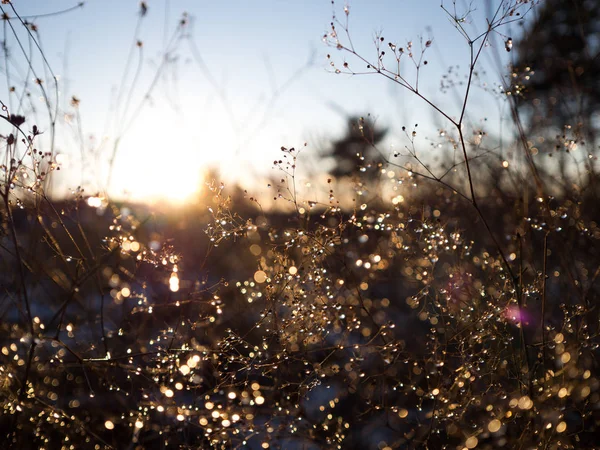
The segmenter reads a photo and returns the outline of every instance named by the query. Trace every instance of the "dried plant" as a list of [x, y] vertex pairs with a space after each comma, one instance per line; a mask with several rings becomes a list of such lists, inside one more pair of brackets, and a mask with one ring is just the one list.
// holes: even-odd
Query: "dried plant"
[[[381, 75], [422, 99], [445, 123], [428, 144], [452, 157], [437, 166], [422, 157], [423, 142], [417, 125], [401, 129], [407, 145], [390, 156], [385, 151], [369, 117], [359, 118], [329, 154], [341, 155], [346, 141], [352, 153], [324, 188], [326, 201], [311, 199], [299, 189], [296, 171], [306, 150], [284, 147], [274, 165], [279, 176], [272, 199], [285, 207], [264, 210], [256, 198], [211, 182], [208, 206], [181, 235], [137, 218], [130, 209], [79, 189], [68, 202], [51, 199], [46, 179], [61, 167], [53, 150], [39, 152], [40, 128], [29, 123], [27, 107], [3, 103], [2, 217], [0, 290], [2, 436], [15, 448], [431, 448], [593, 448], [599, 420], [598, 340], [598, 223], [592, 172], [584, 163], [578, 176], [539, 160], [545, 151], [574, 151], [580, 139], [569, 123], [556, 142], [542, 140], [520, 118], [520, 101], [526, 101], [528, 76], [511, 76], [498, 94], [507, 105], [517, 134], [509, 149], [524, 156], [508, 161], [504, 147], [494, 146], [487, 130], [472, 126], [466, 119], [481, 57], [498, 35], [504, 52], [519, 44], [504, 33], [505, 26], [541, 6], [526, 0], [501, 0], [481, 34], [473, 35], [465, 24], [471, 13], [442, 3], [457, 31], [469, 44], [470, 62], [465, 85], [455, 84], [446, 76], [442, 90], [463, 90], [458, 115], [444, 110], [423, 94], [418, 82], [432, 41], [424, 39], [403, 45], [376, 36], [374, 61], [358, 53], [351, 40], [349, 6], [343, 7], [343, 21], [334, 16], [324, 40], [344, 56], [328, 58], [334, 73]], [[56, 104], [47, 97], [49, 127], [55, 127]], [[23, 53], [33, 73], [31, 54]], [[206, 225], [196, 234], [198, 219]], [[148, 9], [142, 1], [140, 18]]]

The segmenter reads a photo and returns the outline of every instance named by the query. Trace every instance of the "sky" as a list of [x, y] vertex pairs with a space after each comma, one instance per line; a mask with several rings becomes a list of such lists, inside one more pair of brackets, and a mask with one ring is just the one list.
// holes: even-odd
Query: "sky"
[[[390, 151], [405, 144], [400, 127], [420, 123], [420, 133], [433, 135], [444, 124], [425, 103], [393, 83], [375, 75], [355, 76], [336, 74], [329, 61], [359, 66], [357, 60], [322, 41], [329, 30], [333, 12], [345, 21], [344, 6], [349, 8], [350, 35], [358, 52], [371, 58], [375, 53], [374, 36], [380, 34], [400, 47], [411, 41], [417, 49], [420, 41], [433, 40], [424, 57], [429, 61], [420, 74], [419, 85], [423, 93], [455, 117], [461, 109], [455, 95], [461, 91], [442, 93], [439, 81], [452, 65], [461, 80], [469, 63], [469, 47], [440, 6], [440, 0], [359, 0], [332, 4], [330, 0], [209, 1], [203, 0], [148, 0], [146, 13], [140, 22], [140, 2], [133, 0], [87, 0], [83, 6], [62, 14], [44, 15], [76, 7], [78, 0], [29, 0], [13, 2], [18, 14], [37, 25], [42, 49], [59, 82], [59, 116], [55, 149], [62, 155], [61, 189], [84, 184], [91, 190], [104, 189], [110, 178], [107, 194], [114, 198], [147, 201], [164, 200], [182, 203], [202, 188], [208, 167], [217, 167], [223, 180], [233, 180], [262, 191], [256, 180], [278, 175], [273, 166], [282, 146], [299, 148], [306, 144], [298, 167], [304, 181], [329, 168], [317, 156], [331, 140], [343, 135], [348, 115], [369, 115], [391, 130], [386, 144]], [[497, 122], [498, 103], [483, 91], [472, 97], [473, 121]], [[492, 86], [499, 82], [498, 65], [491, 66], [493, 55], [502, 54], [501, 68], [509, 62], [501, 35], [494, 44], [503, 52], [490, 52], [482, 61], [486, 81]], [[486, 2], [481, 0], [466, 26], [474, 33], [485, 27]], [[7, 105], [6, 61], [0, 79], [0, 94]], [[8, 38], [11, 59], [23, 61], [16, 41]], [[34, 64], [42, 74], [42, 59], [34, 52]], [[16, 81], [16, 63], [9, 63], [12, 83]], [[187, 18], [183, 34], [176, 34], [181, 18]], [[118, 138], [118, 144], [110, 177], [108, 167]], [[507, 36], [516, 33], [514, 25], [504, 30]], [[407, 78], [414, 81], [414, 72], [407, 67]], [[76, 109], [71, 103], [73, 95], [80, 101]], [[444, 0], [444, 7], [453, 8], [453, 3]], [[461, 12], [467, 3], [456, 2]], [[14, 16], [8, 5], [4, 11]]]

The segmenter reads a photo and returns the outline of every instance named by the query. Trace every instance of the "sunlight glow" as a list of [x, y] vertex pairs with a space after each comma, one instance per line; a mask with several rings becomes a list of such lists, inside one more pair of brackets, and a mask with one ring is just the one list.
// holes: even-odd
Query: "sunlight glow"
[[[205, 173], [214, 154], [204, 149], [210, 144], [217, 145], [191, 133], [185, 133], [191, 128], [187, 122], [173, 114], [158, 115], [155, 111], [150, 111], [142, 116], [130, 135], [123, 140], [115, 171], [113, 193], [118, 196], [124, 194], [131, 199], [157, 203], [163, 202], [177, 205], [181, 205], [192, 202], [202, 193]], [[219, 132], [214, 136], [220, 136]]]
[[201, 193], [201, 185], [203, 182], [203, 177], [198, 168], [192, 167], [182, 167], [175, 170], [176, 173], [166, 179], [159, 175], [155, 176], [137, 175], [131, 178], [130, 183], [127, 187], [127, 191], [131, 194], [132, 198], [139, 199], [151, 202], [163, 202], [181, 205], [195, 200]]

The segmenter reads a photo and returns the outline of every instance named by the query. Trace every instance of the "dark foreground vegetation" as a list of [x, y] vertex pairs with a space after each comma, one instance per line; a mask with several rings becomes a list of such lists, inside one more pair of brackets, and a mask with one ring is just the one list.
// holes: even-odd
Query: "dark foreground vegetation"
[[[51, 150], [38, 152], [39, 128], [22, 120], [28, 106], [13, 111], [6, 101], [2, 118], [2, 228], [0, 232], [0, 399], [3, 448], [281, 448], [285, 449], [500, 448], [546, 449], [595, 448], [600, 425], [599, 330], [600, 221], [597, 158], [598, 16], [589, 1], [564, 2], [564, 26], [546, 37], [545, 50], [558, 52], [539, 61], [538, 41], [526, 38], [498, 96], [505, 103], [514, 127], [514, 141], [496, 146], [493, 132], [473, 127], [467, 117], [470, 94], [481, 52], [515, 50], [503, 27], [527, 14], [532, 31], [551, 19], [547, 9], [561, 10], [555, 3], [503, 0], [494, 6], [483, 34], [473, 36], [464, 27], [463, 14], [449, 8], [448, 15], [470, 46], [471, 64], [466, 84], [450, 87], [463, 95], [458, 115], [430, 105], [445, 124], [434, 140], [441, 163], [423, 161], [417, 128], [407, 128], [403, 151], [388, 156], [379, 146], [385, 135], [368, 116], [349, 119], [348, 134], [329, 147], [336, 165], [326, 186], [329, 202], [317, 203], [296, 190], [296, 171], [303, 159], [302, 150], [281, 148], [270, 209], [244, 190], [214, 182], [201, 204], [157, 216], [142, 206], [119, 204], [81, 190], [62, 201], [48, 196], [49, 178], [59, 166]], [[357, 53], [349, 40], [348, 11], [340, 10], [325, 38], [332, 47], [331, 65], [334, 71], [382, 75], [429, 102], [409, 79], [418, 75], [431, 41], [403, 45], [378, 36], [375, 62]], [[544, 82], [528, 84], [537, 63]], [[411, 63], [415, 72], [399, 73], [399, 61]], [[578, 28], [580, 34], [563, 36], [558, 31]], [[17, 15], [8, 1], [3, 13]], [[557, 73], [572, 70], [568, 81]]]

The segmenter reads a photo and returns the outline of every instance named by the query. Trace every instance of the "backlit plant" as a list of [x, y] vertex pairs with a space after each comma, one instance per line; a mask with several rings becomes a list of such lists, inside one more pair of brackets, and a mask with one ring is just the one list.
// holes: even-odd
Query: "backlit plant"
[[[464, 85], [445, 74], [441, 89], [462, 92], [458, 116], [441, 108], [421, 93], [419, 78], [434, 40], [422, 39], [402, 45], [379, 34], [375, 40], [375, 60], [360, 55], [351, 42], [349, 5], [334, 17], [324, 40], [334, 49], [327, 62], [338, 76], [372, 74], [385, 77], [425, 101], [446, 123], [426, 142], [418, 126], [402, 127], [400, 151], [386, 152], [370, 116], [351, 119], [348, 140], [353, 152], [322, 188], [324, 199], [312, 198], [298, 187], [297, 170], [310, 148], [282, 147], [274, 165], [277, 181], [270, 184], [272, 208], [261, 208], [261, 199], [214, 181], [193, 225], [177, 236], [177, 227], [158, 229], [152, 217], [142, 220], [129, 207], [110, 202], [103, 193], [88, 195], [83, 188], [74, 189], [70, 201], [57, 201], [48, 194], [50, 175], [61, 167], [52, 142], [41, 142], [39, 128], [25, 120], [31, 110], [3, 102], [1, 195], [2, 199], [0, 371], [3, 439], [18, 448], [468, 448], [592, 448], [599, 420], [597, 279], [599, 272], [595, 174], [584, 164], [578, 177], [539, 158], [553, 152], [572, 152], [582, 145], [578, 126], [566, 124], [555, 140], [541, 139], [520, 120], [518, 100], [525, 101], [533, 68], [511, 71], [500, 89], [481, 88], [507, 103], [516, 131], [510, 150], [523, 158], [510, 158], [493, 144], [488, 131], [465, 120], [482, 53], [500, 42], [502, 51], [512, 51], [518, 40], [504, 34], [505, 26], [544, 5], [524, 0], [500, 0], [483, 33], [473, 36], [466, 27], [472, 12], [442, 3], [457, 31], [470, 45], [470, 65]], [[438, 166], [421, 157], [423, 144], [445, 156]], [[194, 233], [200, 219], [203, 233], [187, 248], [179, 241]], [[57, 106], [46, 96], [51, 128]], [[341, 144], [328, 155], [344, 152]], [[23, 55], [34, 71], [29, 53]]]

